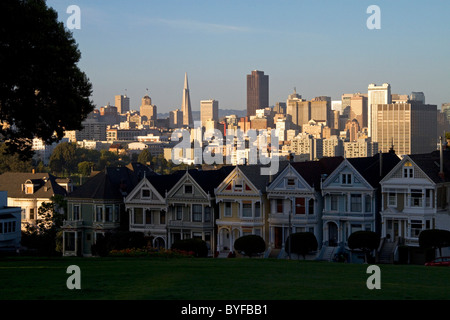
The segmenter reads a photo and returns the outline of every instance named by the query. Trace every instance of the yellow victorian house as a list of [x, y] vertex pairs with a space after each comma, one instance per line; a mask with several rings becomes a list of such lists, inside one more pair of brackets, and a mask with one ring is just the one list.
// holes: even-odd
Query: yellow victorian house
[[[227, 256], [230, 252], [234, 252], [234, 241], [241, 236], [253, 234], [261, 236], [265, 241], [267, 246], [269, 237], [268, 219], [269, 207], [269, 202], [266, 196], [266, 187], [275, 177], [261, 174], [262, 165], [245, 165], [243, 166], [236, 166], [233, 171], [229, 174], [215, 190], [216, 202], [219, 207], [219, 217], [216, 221], [217, 229], [217, 250], [220, 256]], [[280, 163], [280, 168], [278, 172], [281, 172], [287, 163]]]

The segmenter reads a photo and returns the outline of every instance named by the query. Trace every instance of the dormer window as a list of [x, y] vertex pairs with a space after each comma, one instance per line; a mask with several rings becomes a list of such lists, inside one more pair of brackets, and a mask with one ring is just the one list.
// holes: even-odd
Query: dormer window
[[23, 187], [26, 195], [27, 194], [33, 194], [34, 192], [34, 185], [31, 180], [27, 180], [24, 184]]
[[236, 181], [234, 185], [234, 191], [236, 191], [241, 192], [243, 189], [243, 185], [242, 181]]
[[151, 196], [150, 190], [148, 189], [142, 189], [142, 198], [150, 198]]
[[192, 194], [193, 192], [193, 190], [192, 185], [185, 185], [184, 188], [184, 193], [187, 194]]
[[412, 162], [407, 162], [404, 164], [403, 171], [403, 178], [413, 178], [414, 176], [414, 172], [413, 167], [411, 163]]
[[293, 178], [287, 178], [287, 182], [286, 183], [288, 188], [292, 188], [295, 187], [295, 179]]
[[345, 173], [341, 174], [341, 184], [347, 184], [347, 185], [352, 183], [352, 175], [349, 173]]

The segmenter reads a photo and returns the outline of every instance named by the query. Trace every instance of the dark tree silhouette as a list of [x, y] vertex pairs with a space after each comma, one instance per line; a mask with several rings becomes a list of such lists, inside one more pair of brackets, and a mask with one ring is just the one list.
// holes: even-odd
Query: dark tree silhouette
[[82, 129], [81, 123], [92, 110], [94, 106], [90, 98], [92, 91], [92, 86], [87, 77], [77, 66], [81, 56], [71, 32], [65, 28], [63, 23], [58, 21], [56, 11], [48, 7], [44, 0], [9, 0], [0, 2], [0, 137], [8, 146], [8, 152], [17, 153], [24, 159], [31, 158], [33, 153], [31, 149], [33, 137], [39, 137], [49, 144], [62, 138], [65, 130], [75, 130]]
[[423, 230], [419, 235], [419, 246], [423, 248], [439, 249], [440, 256], [442, 256], [442, 247], [446, 247], [450, 246], [450, 230], [434, 229], [429, 229], [427, 230]]
[[256, 256], [264, 252], [266, 248], [265, 242], [263, 238], [261, 236], [255, 235], [247, 235], [239, 238], [235, 240], [234, 244], [234, 248], [241, 254], [249, 257]]
[[367, 231], [361, 230], [363, 231], [358, 231], [354, 232], [349, 236], [348, 241], [348, 245], [350, 249], [358, 249], [362, 250], [365, 254], [365, 262], [367, 263], [369, 259], [370, 252], [378, 248], [380, 241], [380, 236], [376, 233], [371, 231]]
[[285, 251], [296, 254], [299, 256], [302, 255], [304, 260], [306, 259], [306, 255], [311, 252], [315, 251], [318, 247], [318, 243], [316, 238], [314, 234], [310, 232], [299, 232], [291, 235], [287, 238], [285, 245]]

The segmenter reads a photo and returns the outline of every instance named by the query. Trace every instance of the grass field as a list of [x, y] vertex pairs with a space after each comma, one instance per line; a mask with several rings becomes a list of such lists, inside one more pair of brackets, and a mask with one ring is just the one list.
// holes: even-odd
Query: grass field
[[[15, 257], [0, 259], [0, 300], [37, 300], [96, 299], [137, 300], [142, 299], [167, 300], [292, 300], [325, 299], [329, 300], [356, 299], [368, 300], [375, 299], [389, 300], [428, 299], [435, 300], [450, 299], [450, 268], [429, 267], [412, 265], [379, 265], [381, 272], [381, 290], [369, 290], [366, 285], [367, 278], [371, 275], [366, 272], [368, 265], [289, 260], [251, 259], [139, 258], [38, 258]], [[81, 290], [69, 290], [65, 284], [70, 274], [66, 273], [69, 265], [78, 265], [81, 270]]]

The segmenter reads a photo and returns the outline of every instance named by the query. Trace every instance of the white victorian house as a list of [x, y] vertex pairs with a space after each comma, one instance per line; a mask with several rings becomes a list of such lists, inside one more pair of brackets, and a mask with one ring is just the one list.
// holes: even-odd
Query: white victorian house
[[330, 260], [337, 251], [344, 251], [348, 250], [348, 237], [354, 232], [363, 230], [379, 232], [380, 219], [378, 214], [380, 205], [380, 188], [379, 183], [386, 173], [390, 171], [400, 160], [394, 153], [384, 153], [370, 157], [345, 159], [326, 179], [322, 185], [322, 193], [324, 200], [324, 208], [322, 216], [323, 232], [323, 249], [321, 255], [323, 259]]
[[382, 225], [381, 236], [386, 243], [393, 243], [391, 254], [398, 258], [396, 249], [400, 245], [405, 245], [409, 247], [409, 261], [413, 263], [420, 263], [423, 259], [423, 254], [419, 247], [419, 235], [422, 230], [433, 229], [441, 229], [450, 230], [450, 219], [448, 202], [450, 198], [450, 150], [436, 151], [426, 154], [406, 155], [381, 182], [382, 188], [382, 208], [381, 213]]
[[289, 163], [286, 167], [267, 188], [267, 197], [270, 203], [268, 219], [269, 231], [269, 240], [268, 244], [271, 252], [270, 257], [286, 257], [285, 244], [289, 235], [298, 232], [310, 232], [314, 234], [318, 242], [320, 248], [322, 241], [322, 225], [321, 220], [323, 205], [321, 190], [321, 178], [334, 170], [343, 159], [339, 156], [334, 158], [324, 158], [319, 161], [295, 162]]

